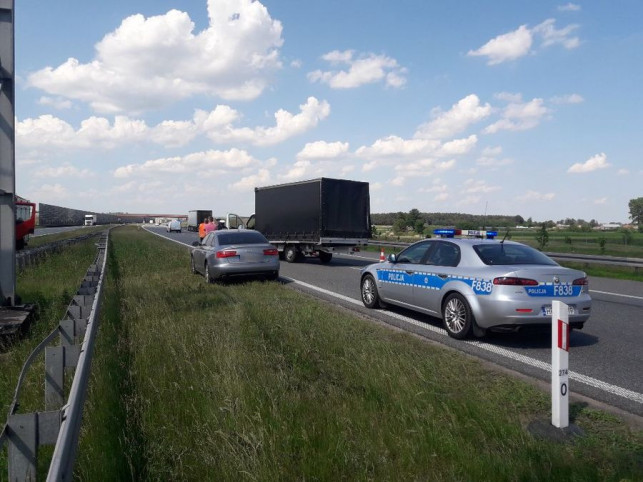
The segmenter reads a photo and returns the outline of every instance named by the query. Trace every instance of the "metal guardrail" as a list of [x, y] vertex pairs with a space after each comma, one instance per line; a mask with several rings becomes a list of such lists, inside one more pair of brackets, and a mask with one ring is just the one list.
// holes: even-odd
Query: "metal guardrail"
[[[643, 259], [639, 258], [620, 257], [608, 256], [589, 255], [566, 253], [545, 252], [545, 254], [554, 259], [574, 261], [585, 263], [600, 264], [634, 268], [635, 271], [643, 268]], [[400, 242], [380, 241], [371, 240], [368, 244], [373, 246], [390, 247], [399, 247], [403, 248], [408, 246], [413, 243]]]
[[[64, 319], [34, 350], [23, 365], [5, 426], [0, 434], [0, 449], [8, 443], [8, 463], [9, 481], [32, 481], [37, 479], [38, 446], [43, 445], [55, 445], [47, 477], [48, 481], [72, 480], [77, 444], [97, 327], [106, 264], [109, 235], [108, 231], [102, 234], [97, 246], [98, 252], [94, 261], [88, 269], [79, 289], [69, 305]], [[20, 390], [28, 370], [36, 357], [45, 350], [45, 412], [18, 414]], [[64, 391], [65, 369], [76, 367], [67, 402], [64, 405]], [[48, 346], [57, 337], [61, 338], [59, 346]], [[82, 337], [82, 344], [77, 343]]]

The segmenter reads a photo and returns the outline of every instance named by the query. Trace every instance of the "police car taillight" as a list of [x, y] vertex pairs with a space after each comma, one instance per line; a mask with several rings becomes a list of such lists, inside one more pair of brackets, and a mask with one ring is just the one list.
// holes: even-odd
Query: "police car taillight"
[[539, 284], [538, 281], [531, 279], [512, 277], [498, 277], [493, 280], [493, 284], [496, 285], [524, 286], [535, 286]]
[[584, 278], [579, 278], [574, 280], [572, 284], [575, 285], [580, 285], [585, 286], [589, 284], [588, 282], [588, 278], [586, 277], [582, 277]]

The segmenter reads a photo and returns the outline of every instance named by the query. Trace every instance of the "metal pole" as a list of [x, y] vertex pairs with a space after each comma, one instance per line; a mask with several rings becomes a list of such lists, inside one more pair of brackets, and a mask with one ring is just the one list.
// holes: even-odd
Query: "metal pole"
[[0, 0], [0, 305], [9, 306], [15, 306], [16, 273], [15, 268], [15, 205], [14, 201], [15, 189], [15, 92], [14, 81], [15, 77], [14, 64], [14, 0]]

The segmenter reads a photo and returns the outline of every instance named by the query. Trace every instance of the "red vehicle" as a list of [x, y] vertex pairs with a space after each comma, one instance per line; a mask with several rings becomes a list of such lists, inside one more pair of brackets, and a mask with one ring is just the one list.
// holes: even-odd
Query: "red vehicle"
[[30, 235], [34, 233], [36, 221], [36, 204], [29, 201], [16, 195], [15, 198], [16, 225], [15, 224], [16, 247], [17, 250], [23, 249], [27, 243]]

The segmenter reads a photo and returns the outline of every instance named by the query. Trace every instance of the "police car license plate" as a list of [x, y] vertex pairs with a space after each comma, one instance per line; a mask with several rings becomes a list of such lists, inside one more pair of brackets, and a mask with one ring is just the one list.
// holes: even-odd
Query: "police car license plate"
[[[543, 315], [546, 316], [551, 316], [552, 314], [552, 306], [550, 305], [546, 305], [542, 307]], [[568, 305], [568, 315], [572, 315], [576, 313], [575, 307], [572, 305]]]

